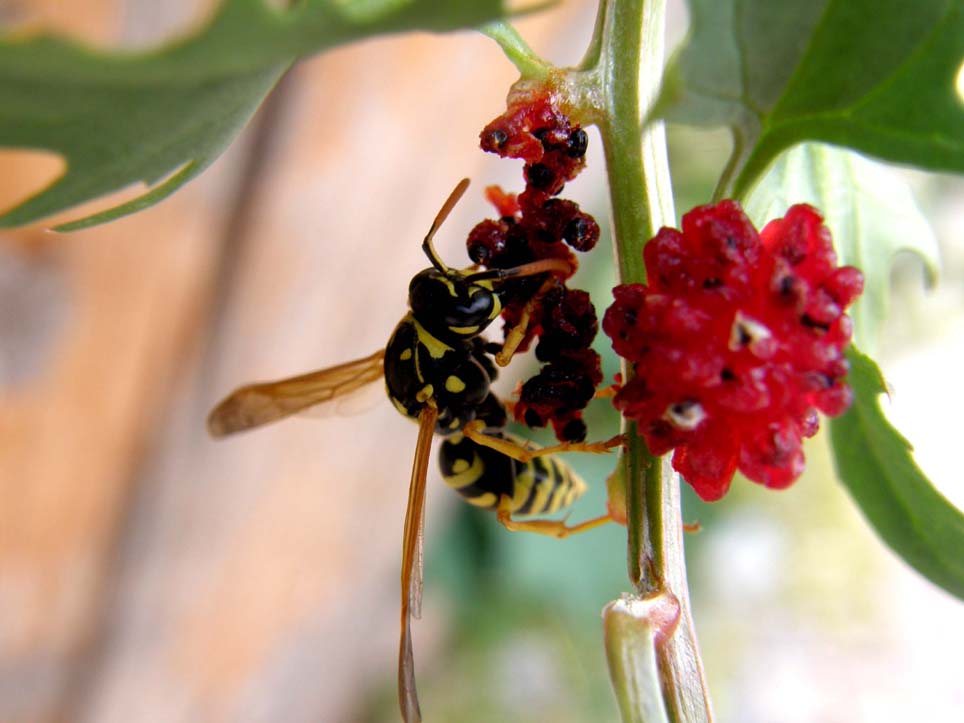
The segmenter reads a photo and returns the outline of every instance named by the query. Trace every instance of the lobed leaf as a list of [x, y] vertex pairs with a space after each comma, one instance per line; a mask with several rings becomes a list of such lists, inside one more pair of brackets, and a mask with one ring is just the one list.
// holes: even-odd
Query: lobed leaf
[[872, 360], [851, 348], [849, 358], [852, 366], [849, 379], [857, 397], [852, 407], [844, 416], [830, 420], [830, 433], [838, 475], [870, 524], [885, 543], [906, 562], [934, 583], [959, 598], [964, 598], [964, 515], [934, 488], [913, 460], [911, 445], [888, 422], [879, 406], [879, 395], [886, 392], [880, 372]]
[[114, 219], [158, 202], [209, 166], [235, 137], [282, 74], [297, 58], [372, 35], [413, 30], [443, 31], [475, 26], [502, 14], [502, 0], [451, 0], [443, 4], [430, 0], [306, 0], [290, 10], [273, 9], [260, 0], [225, 0], [210, 23], [194, 35], [149, 52], [103, 52], [48, 35], [0, 38], [0, 146], [51, 150], [64, 156], [68, 169], [52, 185], [0, 216], [0, 227], [25, 224], [135, 183], [160, 184], [132, 201], [58, 228], [65, 231]]
[[807, 143], [798, 145], [780, 156], [750, 195], [744, 208], [759, 229], [771, 219], [782, 217], [793, 203], [810, 203], [820, 210], [832, 235], [841, 264], [853, 265], [861, 269], [865, 278], [865, 291], [849, 312], [855, 323], [855, 343], [861, 348], [873, 352], [878, 342], [881, 326], [887, 315], [891, 269], [894, 257], [901, 251], [913, 252], [923, 260], [928, 283], [935, 283], [939, 266], [938, 245], [930, 224], [918, 208], [909, 185], [890, 168], [852, 152], [822, 144]]
[[689, 0], [692, 21], [689, 38], [670, 64], [655, 114], [673, 121], [699, 125], [729, 125], [734, 138], [734, 152], [721, 189], [725, 195], [742, 198], [780, 152], [797, 143], [812, 139], [849, 147], [880, 158], [934, 170], [964, 172], [964, 104], [955, 83], [964, 58], [964, 0], [919, 0], [911, 7], [902, 0]]

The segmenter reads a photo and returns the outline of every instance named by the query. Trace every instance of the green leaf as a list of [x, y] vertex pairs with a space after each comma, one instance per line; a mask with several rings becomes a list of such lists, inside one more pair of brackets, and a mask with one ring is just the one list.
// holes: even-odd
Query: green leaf
[[852, 148], [880, 158], [934, 170], [964, 172], [964, 105], [954, 84], [964, 56], [964, 0], [832, 0], [689, 0], [691, 15], [690, 37], [671, 63], [655, 113], [672, 121], [701, 125], [728, 125], [734, 135], [734, 151], [718, 195], [743, 196], [781, 151], [804, 140], [818, 140]]
[[838, 475], [868, 521], [887, 545], [917, 571], [958, 598], [964, 598], [964, 515], [935, 489], [913, 461], [911, 445], [888, 423], [879, 406], [879, 395], [886, 391], [879, 369], [869, 358], [852, 349], [848, 355], [852, 365], [849, 380], [856, 394], [855, 404], [844, 416], [830, 421], [830, 431]]
[[881, 326], [887, 315], [891, 268], [895, 255], [901, 251], [913, 252], [923, 260], [929, 285], [935, 283], [939, 264], [938, 244], [930, 225], [917, 206], [910, 187], [894, 170], [854, 153], [822, 144], [807, 143], [797, 146], [780, 156], [750, 195], [745, 206], [746, 212], [758, 227], [775, 218], [782, 217], [790, 206], [796, 203], [810, 203], [820, 210], [832, 234], [840, 263], [859, 267], [865, 276], [865, 291], [849, 312], [855, 323], [855, 343], [861, 348], [873, 352], [878, 344]]
[[68, 166], [65, 174], [44, 190], [0, 216], [0, 227], [25, 224], [135, 183], [161, 184], [130, 202], [58, 228], [64, 231], [110, 220], [158, 202], [209, 166], [234, 138], [281, 75], [297, 58], [372, 35], [413, 30], [443, 31], [478, 25], [502, 14], [502, 0], [355, 0], [306, 0], [290, 10], [278, 10], [265, 5], [264, 0], [225, 0], [211, 23], [191, 37], [150, 52], [102, 52], [51, 36], [0, 38], [0, 146], [51, 150], [64, 156]]

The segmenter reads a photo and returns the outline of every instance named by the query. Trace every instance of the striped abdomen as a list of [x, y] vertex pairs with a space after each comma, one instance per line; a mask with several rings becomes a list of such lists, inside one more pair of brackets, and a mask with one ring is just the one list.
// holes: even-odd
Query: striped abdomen
[[[552, 456], [537, 457], [525, 463], [519, 462], [491, 448], [480, 446], [460, 434], [456, 434], [444, 439], [439, 452], [440, 469], [445, 483], [457, 491], [471, 504], [488, 509], [495, 509], [502, 495], [509, 495], [512, 500], [510, 511], [519, 516], [551, 514], [566, 508], [586, 491], [585, 483], [562, 461]], [[522, 440], [501, 431], [496, 436], [518, 442]]]

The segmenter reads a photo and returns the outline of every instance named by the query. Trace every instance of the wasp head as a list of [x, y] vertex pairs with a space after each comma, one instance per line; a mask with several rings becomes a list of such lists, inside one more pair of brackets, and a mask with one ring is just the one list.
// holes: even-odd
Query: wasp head
[[428, 331], [440, 339], [467, 339], [478, 335], [501, 314], [502, 306], [491, 279], [475, 279], [470, 275], [459, 271], [430, 268], [422, 271], [413, 278], [409, 287], [409, 301], [414, 318]]

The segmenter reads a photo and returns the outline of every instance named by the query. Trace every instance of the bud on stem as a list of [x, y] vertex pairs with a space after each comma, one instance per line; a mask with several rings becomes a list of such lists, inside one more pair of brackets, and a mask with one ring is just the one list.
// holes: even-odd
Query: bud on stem
[[662, 688], [658, 650], [674, 633], [680, 618], [680, 606], [678, 600], [669, 593], [658, 593], [644, 598], [627, 595], [608, 604], [603, 610], [604, 637], [610, 676], [624, 723], [669, 723]]

